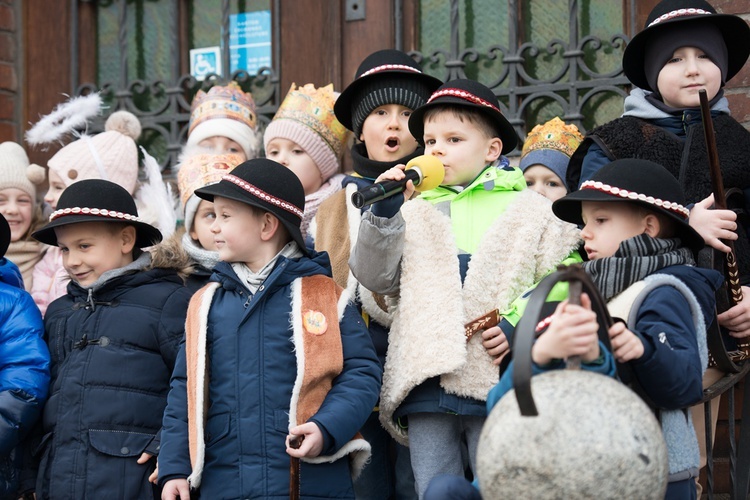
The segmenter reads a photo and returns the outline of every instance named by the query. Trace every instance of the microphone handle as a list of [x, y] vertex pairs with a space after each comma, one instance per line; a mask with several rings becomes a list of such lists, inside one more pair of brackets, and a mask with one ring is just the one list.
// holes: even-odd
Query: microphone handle
[[353, 206], [359, 209], [404, 191], [408, 180], [412, 180], [415, 185], [419, 185], [423, 176], [417, 166], [405, 171], [406, 176], [404, 179], [397, 181], [390, 180], [376, 183], [366, 188], [357, 191], [352, 194], [351, 199]]

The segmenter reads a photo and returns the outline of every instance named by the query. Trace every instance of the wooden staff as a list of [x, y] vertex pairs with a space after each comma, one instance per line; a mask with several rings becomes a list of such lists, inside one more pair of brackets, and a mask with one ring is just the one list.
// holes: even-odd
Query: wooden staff
[[[299, 458], [294, 457], [290, 457], [290, 500], [300, 500], [300, 463]], [[289, 446], [294, 449], [299, 449], [304, 439], [304, 435], [292, 435], [289, 440]]]
[[[715, 208], [720, 209], [727, 209], [723, 180], [720, 167], [712, 119], [705, 89], [700, 89], [699, 95], [702, 121], [706, 143]], [[729, 240], [721, 240], [730, 248], [730, 252], [726, 254], [726, 271], [729, 291], [729, 295], [732, 305], [736, 305], [742, 301], [743, 297], [733, 241]]]

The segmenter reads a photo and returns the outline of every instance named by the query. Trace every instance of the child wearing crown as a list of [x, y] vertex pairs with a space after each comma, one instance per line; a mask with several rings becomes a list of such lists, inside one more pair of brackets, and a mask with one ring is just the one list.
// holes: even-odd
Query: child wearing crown
[[243, 91], [237, 82], [231, 81], [225, 86], [215, 85], [207, 92], [199, 89], [192, 102], [187, 141], [183, 153], [183, 158], [199, 152], [228, 153], [239, 155], [243, 161], [258, 157], [260, 143], [258, 134], [256, 105], [251, 93]]
[[302, 183], [305, 193], [305, 210], [301, 227], [303, 237], [307, 239], [308, 228], [321, 203], [342, 188], [342, 182], [345, 176], [340, 173], [342, 156], [349, 137], [348, 131], [336, 118], [333, 109], [338, 94], [334, 92], [332, 84], [317, 89], [312, 83], [297, 88], [292, 83], [291, 88], [264, 134], [264, 144], [267, 158], [277, 161], [294, 172]]

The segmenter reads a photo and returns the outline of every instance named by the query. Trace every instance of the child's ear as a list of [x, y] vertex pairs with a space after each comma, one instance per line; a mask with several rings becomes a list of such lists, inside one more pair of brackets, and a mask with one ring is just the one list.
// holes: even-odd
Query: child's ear
[[272, 239], [277, 232], [281, 223], [277, 217], [273, 215], [269, 212], [265, 212], [262, 216], [261, 227], [261, 239], [264, 241], [268, 241]]
[[658, 238], [661, 232], [661, 222], [657, 216], [653, 214], [648, 214], [643, 219], [645, 226], [644, 233], [654, 238]]
[[133, 251], [135, 244], [137, 234], [135, 226], [125, 226], [122, 230], [120, 234], [121, 242], [121, 250], [123, 254], [129, 254]]
[[487, 154], [485, 160], [488, 164], [489, 163], [493, 162], [499, 158], [502, 152], [503, 144], [499, 137], [493, 137], [490, 141], [487, 151]]

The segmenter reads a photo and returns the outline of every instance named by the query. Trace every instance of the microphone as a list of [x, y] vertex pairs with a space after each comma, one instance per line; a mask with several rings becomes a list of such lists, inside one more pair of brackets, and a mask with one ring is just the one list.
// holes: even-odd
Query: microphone
[[416, 191], [421, 192], [436, 188], [443, 180], [445, 172], [442, 162], [433, 155], [420, 155], [407, 162], [405, 170], [406, 178], [396, 181], [390, 180], [376, 183], [353, 193], [351, 197], [351, 201], [354, 207], [360, 209], [366, 206], [404, 191], [409, 180], [413, 181]]

